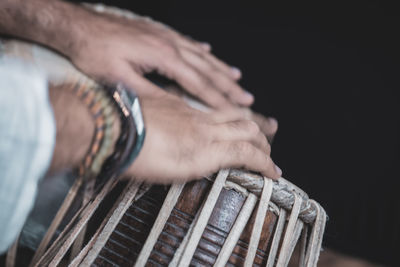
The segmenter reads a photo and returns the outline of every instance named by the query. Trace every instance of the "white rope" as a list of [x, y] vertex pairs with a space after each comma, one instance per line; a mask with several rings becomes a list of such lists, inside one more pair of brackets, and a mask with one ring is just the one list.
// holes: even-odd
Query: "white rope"
[[170, 189], [166, 197], [162, 206], [155, 222], [145, 243], [142, 248], [137, 260], [134, 266], [137, 267], [141, 267], [145, 266], [153, 248], [157, 241], [159, 236], [161, 233], [175, 205], [185, 184], [173, 184]]
[[296, 223], [295, 229], [292, 236], [292, 239], [288, 248], [287, 256], [285, 259], [284, 266], [288, 266], [290, 260], [294, 250], [297, 244], [301, 234], [304, 224], [301, 220], [298, 220]]
[[319, 234], [318, 243], [315, 251], [314, 258], [308, 262], [313, 263], [310, 266], [316, 267], [318, 262], [320, 253], [322, 249], [322, 243], [324, 235], [327, 217], [327, 215], [325, 211], [320, 204], [313, 200], [314, 203], [319, 206], [320, 211], [321, 215], [321, 220], [319, 221], [320, 225], [319, 230]]
[[286, 229], [284, 237], [280, 251], [276, 267], [285, 267], [286, 265], [286, 259], [291, 257], [290, 256], [290, 249], [291, 241], [293, 237], [300, 210], [302, 201], [302, 199], [298, 194], [294, 194], [295, 198], [295, 199], [291, 213], [289, 219]]
[[226, 179], [229, 173], [229, 169], [223, 169], [219, 171], [219, 172], [214, 182], [201, 211], [200, 210], [200, 214], [188, 239], [189, 240], [183, 250], [182, 256], [181, 256], [177, 266], [182, 267], [187, 267], [190, 263], [199, 242], [213, 210], [222, 189], [225, 184]]
[[244, 264], [245, 267], [249, 267], [252, 266], [256, 253], [260, 239], [262, 230], [267, 212], [269, 204], [270, 199], [272, 194], [273, 184], [272, 180], [264, 177], [264, 185], [259, 204], [256, 216], [251, 235], [247, 253]]
[[63, 257], [80, 233], [92, 216], [97, 209], [101, 202], [116, 183], [116, 181], [109, 180], [109, 182], [105, 185], [103, 189], [93, 201], [88, 205], [87, 213], [84, 210], [82, 217], [78, 222], [74, 230], [70, 233], [69, 237], [60, 249], [56, 255], [50, 263], [49, 266], [58, 266]]
[[225, 266], [229, 259], [229, 258], [241, 235], [250, 218], [251, 215], [257, 202], [257, 196], [253, 194], [249, 194], [234, 224], [230, 230], [230, 232], [223, 245], [215, 262], [214, 266]]
[[[81, 207], [81, 209], [74, 217], [71, 221], [65, 228], [59, 236], [53, 243], [52, 245], [35, 265], [36, 266], [41, 266], [46, 265], [48, 260], [52, 261], [47, 265], [52, 266], [57, 266], [65, 255], [83, 227], [84, 227], [96, 210], [108, 192], [114, 187], [117, 182], [117, 179], [110, 179], [103, 188], [93, 201], [89, 202], [85, 207]], [[70, 229], [71, 225], [78, 218], [78, 222]], [[61, 240], [63, 240], [61, 244], [60, 243]], [[55, 254], [53, 257], [53, 252]]]
[[128, 208], [131, 206], [132, 202], [136, 195], [140, 186], [134, 181], [130, 181], [130, 182], [117, 201], [117, 205], [112, 210], [109, 216], [106, 217], [97, 231], [90, 241], [88, 243], [74, 259], [69, 265], [69, 267], [75, 267], [79, 265], [86, 266], [90, 266], [96, 258], [108, 240], [108, 239], [118, 224]]
[[305, 259], [307, 243], [308, 235], [308, 227], [306, 224], [305, 227], [304, 226], [303, 231], [301, 239], [300, 248], [300, 252], [299, 267], [304, 267], [305, 265]]
[[309, 242], [306, 254], [305, 265], [308, 267], [313, 267], [317, 266], [317, 263], [319, 256], [321, 248], [323, 235], [325, 227], [326, 221], [326, 214], [324, 210], [316, 201], [312, 200], [309, 201], [315, 206], [317, 210], [317, 214], [312, 231]]
[[33, 257], [30, 263], [29, 267], [35, 266], [36, 264], [43, 255], [45, 253], [46, 249], [54, 235], [61, 222], [75, 198], [82, 183], [82, 178], [78, 177], [68, 192], [62, 204], [56, 214], [44, 236], [35, 252]]
[[[70, 254], [70, 260], [72, 260], [79, 254], [82, 249], [86, 234], [87, 226], [86, 224], [80, 232], [78, 236], [75, 240], [73, 245], [72, 246]], [[90, 180], [89, 178], [85, 183], [83, 187], [84, 188], [83, 199], [82, 199], [80, 204], [82, 205], [86, 205], [92, 198], [94, 193], [93, 192], [95, 184], [96, 179], [92, 176]]]
[[[277, 180], [274, 181], [273, 192], [270, 200], [280, 207], [284, 208], [289, 211], [291, 210], [294, 203], [294, 195], [297, 194], [302, 197], [303, 201], [301, 209], [299, 216], [304, 223], [311, 224], [314, 222], [316, 215], [316, 211], [314, 206], [309, 203], [309, 199], [306, 193], [296, 186], [288, 181], [281, 177]], [[250, 192], [255, 194], [259, 196], [262, 191], [264, 182], [262, 177], [254, 173], [250, 172], [246, 172], [239, 170], [232, 169], [228, 178], [229, 181], [236, 183], [241, 186], [245, 188]]]
[[284, 228], [284, 227], [286, 220], [287, 213], [285, 209], [281, 208], [280, 211], [278, 220], [272, 242], [269, 255], [268, 256], [266, 267], [273, 267], [275, 263], [276, 256], [278, 251], [280, 241]]

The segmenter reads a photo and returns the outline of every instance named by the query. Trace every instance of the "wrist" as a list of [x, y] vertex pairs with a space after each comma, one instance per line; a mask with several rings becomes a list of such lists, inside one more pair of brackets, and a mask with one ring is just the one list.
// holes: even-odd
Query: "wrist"
[[69, 90], [67, 85], [62, 86], [50, 86], [49, 91], [49, 96], [53, 109], [57, 129], [56, 144], [53, 156], [51, 167], [49, 171], [53, 173], [58, 171], [76, 166], [81, 162], [82, 162], [86, 153], [89, 149], [95, 127], [95, 125], [90, 115], [89, 111], [77, 97]]

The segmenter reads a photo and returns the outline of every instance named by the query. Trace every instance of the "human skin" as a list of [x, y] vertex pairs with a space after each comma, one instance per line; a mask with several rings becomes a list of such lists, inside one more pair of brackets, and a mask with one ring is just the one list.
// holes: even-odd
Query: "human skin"
[[[50, 174], [79, 165], [89, 149], [94, 133], [95, 122], [92, 118], [88, 108], [84, 106], [79, 98], [73, 94], [71, 90], [66, 90], [61, 86], [49, 86], [49, 99], [52, 106], [56, 124], [56, 145], [53, 154], [52, 162], [48, 171]], [[118, 128], [114, 127], [113, 136], [115, 136], [119, 134]]]
[[104, 80], [110, 83], [122, 82], [129, 87], [135, 89], [139, 95], [148, 94], [155, 94], [161, 90], [144, 78], [143, 73], [155, 71], [176, 81], [191, 94], [197, 97], [211, 107], [219, 109], [235, 105], [248, 106], [253, 103], [254, 97], [238, 85], [237, 81], [241, 75], [239, 70], [230, 66], [218, 59], [210, 52], [211, 48], [208, 44], [195, 41], [184, 36], [164, 25], [144, 17], [139, 17], [131, 20], [110, 14], [99, 14], [82, 6], [56, 0], [2, 0], [0, 4], [0, 32], [46, 45], [58, 51], [70, 59], [80, 70], [99, 81]]
[[160, 182], [162, 176], [162, 182], [185, 181], [211, 174], [222, 168], [243, 168], [261, 173], [267, 177], [275, 179], [281, 176], [281, 170], [275, 165], [270, 156], [270, 145], [257, 124], [253, 121], [244, 119], [239, 114], [216, 111], [209, 113], [205, 113], [190, 108], [178, 98], [167, 93], [162, 96], [156, 97], [142, 98], [143, 113], [147, 127], [146, 139], [143, 148], [138, 157], [128, 171], [132, 172], [136, 178], [144, 179], [148, 181]]
[[241, 74], [237, 68], [232, 68], [212, 55], [208, 44], [195, 41], [183, 36], [165, 25], [144, 17], [129, 19], [106, 12], [101, 14], [88, 8], [56, 0], [2, 0], [0, 4], [0, 33], [11, 35], [46, 45], [67, 57], [80, 69], [86, 74], [100, 82], [113, 83], [122, 82], [141, 96], [146, 95], [156, 95], [162, 91], [142, 76], [144, 73], [154, 70], [177, 81], [187, 92], [203, 101], [206, 105], [229, 112], [241, 112], [243, 118], [254, 120], [271, 141], [277, 130], [278, 126], [277, 121], [252, 112], [247, 106], [253, 102], [253, 97], [244, 91], [236, 82], [240, 78]]
[[[229, 167], [244, 168], [259, 172], [267, 177], [275, 179], [281, 177], [281, 171], [273, 162], [270, 156], [270, 146], [265, 136], [260, 130], [257, 124], [250, 120], [242, 119], [239, 114], [216, 111], [212, 113], [204, 113], [190, 108], [177, 97], [165, 93], [155, 97], [145, 97], [141, 98], [143, 114], [147, 130], [143, 147], [134, 163], [128, 168], [125, 174], [139, 180], [157, 183], [181, 182], [202, 177], [214, 173], [220, 169]], [[50, 100], [53, 107], [57, 130], [56, 144], [50, 169], [51, 172], [55, 172], [78, 165], [83, 159], [91, 141], [94, 131], [94, 123], [87, 108], [71, 92], [58, 87], [50, 87]], [[118, 127], [114, 127], [114, 138], [120, 133]]]
[[[239, 73], [214, 57], [209, 51], [209, 46], [186, 38], [177, 33], [164, 25], [141, 18], [130, 22], [111, 15], [100, 15], [83, 7], [56, 0], [2, 0], [0, 4], [0, 32], [43, 44], [62, 53], [84, 72], [99, 81], [104, 81], [109, 83], [122, 82], [137, 91], [143, 104], [146, 127], [148, 132], [142, 151], [128, 172], [137, 178], [157, 182], [165, 182], [190, 179], [206, 175], [225, 167], [244, 167], [254, 171], [258, 171], [271, 178], [280, 177], [280, 171], [271, 160], [269, 144], [256, 123], [247, 119], [236, 105], [249, 105], [253, 100], [237, 85], [236, 80], [240, 77]], [[82, 125], [82, 130], [90, 126], [90, 120], [78, 114], [83, 108], [73, 109], [63, 101], [59, 101], [55, 114], [57, 122], [58, 137], [52, 166], [52, 170], [77, 164], [83, 157], [91, 138], [83, 138], [79, 130], [75, 131], [76, 125]], [[182, 100], [165, 92], [142, 77], [143, 72], [157, 70], [162, 74], [176, 80], [188, 91], [218, 110], [207, 114], [193, 109], [184, 104]], [[276, 132], [277, 124], [272, 120], [265, 123], [262, 129], [272, 125], [271, 136]], [[72, 117], [66, 121], [63, 117], [67, 114]], [[62, 121], [75, 122], [63, 125]], [[85, 131], [85, 135], [91, 131]]]

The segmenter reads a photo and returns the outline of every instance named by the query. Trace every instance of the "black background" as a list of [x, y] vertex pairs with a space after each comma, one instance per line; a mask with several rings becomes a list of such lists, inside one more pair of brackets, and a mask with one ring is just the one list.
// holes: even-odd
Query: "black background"
[[137, 13], [153, 17], [196, 39], [210, 42], [216, 55], [241, 69], [243, 73], [242, 85], [256, 95], [255, 110], [276, 117], [280, 124], [279, 132], [273, 144], [273, 158], [284, 171], [284, 176], [302, 188], [325, 207], [330, 217], [325, 238], [325, 246], [353, 255], [389, 265], [399, 265], [400, 230], [399, 155], [399, 58], [399, 9], [392, 3], [377, 1], [317, 1], [313, 2], [295, 1], [232, 1], [137, 0], [133, 1], [103, 1], [108, 4], [130, 9]]

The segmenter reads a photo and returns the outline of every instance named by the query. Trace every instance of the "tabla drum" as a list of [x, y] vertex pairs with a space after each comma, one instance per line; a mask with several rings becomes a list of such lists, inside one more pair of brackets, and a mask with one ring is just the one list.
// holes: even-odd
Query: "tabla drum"
[[[169, 187], [137, 185], [133, 180], [127, 185], [92, 236], [87, 238], [86, 244], [77, 256], [70, 260], [68, 266], [287, 266], [293, 257], [292, 263], [301, 266], [316, 266], [321, 246], [326, 218], [325, 212], [317, 202], [310, 200], [304, 192], [283, 178], [273, 181], [250, 172], [233, 170], [222, 170], [214, 177], [209, 177], [184, 184], [174, 184]], [[82, 228], [90, 220], [84, 219], [75, 223], [73, 228], [61, 234], [37, 264], [55, 266], [61, 263], [74, 239]]]
[[221, 170], [214, 179], [204, 179], [183, 185], [173, 185], [167, 190], [161, 187], [153, 187], [123, 212], [113, 214], [119, 220], [108, 219], [110, 228], [105, 227], [99, 231], [95, 241], [75, 260], [74, 264], [111, 266], [287, 266], [296, 246], [299, 254], [297, 258], [299, 266], [316, 266], [322, 239], [326, 216], [324, 210], [314, 200], [309, 200], [306, 194], [283, 178], [275, 182], [252, 173], [238, 170]]
[[[287, 266], [290, 262], [302, 266], [316, 266], [321, 246], [326, 219], [325, 211], [316, 201], [309, 199], [306, 193], [283, 178], [274, 181], [249, 171], [224, 169], [214, 175], [184, 184], [174, 184], [170, 186], [161, 186], [140, 184], [132, 180], [109, 180], [88, 200], [82, 202], [80, 194], [84, 183], [74, 183], [60, 208], [51, 225], [45, 240], [35, 252], [30, 266], [207, 266]], [[9, 56], [15, 56], [33, 62], [47, 73], [52, 86], [62, 86], [66, 84], [85, 84], [85, 88], [100, 86], [77, 70], [64, 58], [42, 47], [17, 41], [8, 41], [0, 43], [0, 52]], [[17, 242], [9, 251], [7, 259], [7, 267], [14, 266], [21, 251]], [[79, 205], [73, 210], [72, 203], [80, 198]]]

